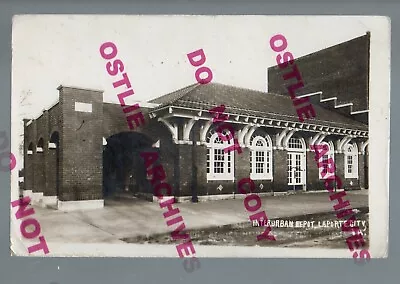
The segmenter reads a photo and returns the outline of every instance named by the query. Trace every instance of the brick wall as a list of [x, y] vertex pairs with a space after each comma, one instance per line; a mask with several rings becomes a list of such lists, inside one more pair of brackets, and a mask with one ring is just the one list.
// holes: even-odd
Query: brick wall
[[320, 190], [322, 191], [326, 189], [325, 188], [323, 180], [319, 180], [319, 175], [320, 169], [319, 171], [317, 163], [314, 159], [315, 157], [315, 153], [311, 151], [308, 151], [306, 155], [306, 159], [307, 159], [306, 163], [307, 167], [307, 179], [306, 177], [307, 185], [306, 184], [307, 190], [310, 190], [315, 191]]
[[60, 178], [59, 174], [60, 164], [60, 129], [63, 127], [60, 127], [61, 117], [61, 111], [59, 102], [52, 107], [48, 111], [48, 142], [56, 144], [56, 148], [54, 149], [49, 147], [48, 143], [46, 144], [45, 149], [45, 161], [46, 183], [46, 189], [44, 193], [45, 196], [58, 196], [58, 192], [57, 186], [59, 186]]
[[44, 155], [46, 155], [42, 152], [36, 152], [33, 157], [33, 162], [34, 168], [33, 172], [34, 174], [34, 192], [44, 192], [46, 183], [45, 179], [46, 179], [45, 173], [45, 169], [44, 165], [45, 159]]
[[108, 137], [114, 134], [122, 132], [130, 131], [126, 120], [126, 116], [123, 111], [120, 105], [117, 104], [105, 103], [103, 105], [103, 126], [102, 124], [103, 137], [107, 138]]
[[[35, 180], [36, 173], [35, 169], [37, 165], [37, 159], [36, 161], [37, 152], [36, 154], [37, 140], [37, 123], [36, 121], [32, 121], [30, 125], [27, 126], [28, 134], [26, 140], [27, 141], [26, 145], [26, 149], [25, 153], [27, 157], [26, 161], [27, 171], [27, 175], [30, 179], [30, 183], [29, 180], [27, 184], [27, 189], [31, 190], [34, 192], [38, 192], [37, 186]], [[32, 154], [27, 155], [27, 152], [29, 148], [32, 152]]]
[[[297, 91], [298, 95], [322, 91], [324, 98], [338, 97], [338, 104], [353, 102], [353, 111], [368, 109], [369, 67], [369, 49], [370, 35], [368, 34], [340, 44], [339, 44], [299, 58], [294, 54], [296, 64], [301, 74], [304, 85], [302, 89]], [[292, 71], [288, 68], [280, 69], [277, 65], [268, 69], [268, 91], [280, 94], [287, 94], [287, 86], [296, 82], [291, 80], [283, 81], [283, 74]], [[319, 97], [311, 98], [318, 99], [315, 103], [319, 103]], [[288, 44], [294, 44], [288, 38]], [[322, 106], [327, 106], [323, 103]]]
[[365, 155], [361, 154], [358, 155], [359, 166], [358, 164], [358, 169], [359, 179], [358, 188], [366, 188], [365, 185], [365, 161], [364, 159]]
[[[102, 198], [102, 162], [103, 158], [102, 149], [103, 127], [103, 97], [102, 92], [98, 91], [84, 90], [66, 87], [60, 87], [60, 104], [62, 111], [62, 123], [60, 155], [60, 165], [61, 183], [59, 199], [63, 201], [80, 200], [93, 200]], [[87, 103], [92, 105], [92, 112], [81, 112], [75, 111], [75, 102]]]
[[336, 174], [342, 181], [343, 185], [346, 185], [346, 182], [344, 174], [344, 154], [342, 153], [335, 153], [335, 160]]
[[[179, 164], [177, 164], [177, 158], [179, 154], [178, 149], [178, 145], [174, 144], [172, 140], [172, 136], [166, 126], [162, 123], [157, 121], [157, 118], [150, 120], [149, 121], [146, 115], [146, 123], [145, 127], [138, 129], [144, 134], [151, 138], [155, 142], [160, 141], [160, 149], [159, 147], [160, 158], [159, 162], [161, 163], [166, 174], [166, 182], [170, 184], [174, 191], [178, 196], [179, 192], [179, 187], [177, 175], [177, 167], [179, 167]], [[147, 114], [147, 110], [144, 107], [143, 112]]]
[[46, 175], [46, 179], [45, 181], [46, 185], [44, 193], [45, 196], [57, 196], [57, 153], [58, 149], [48, 149], [48, 146], [46, 150], [45, 162], [44, 166]]
[[207, 147], [204, 145], [197, 145], [199, 146], [195, 146], [195, 159], [197, 162], [197, 193], [199, 196], [204, 195], [208, 195], [208, 193], [211, 189], [206, 181], [207, 181], [207, 171], [206, 167], [207, 159]]
[[178, 169], [178, 174], [177, 178], [178, 182], [178, 187], [177, 189], [179, 193], [178, 197], [179, 196], [192, 196], [192, 177], [193, 173], [192, 160], [192, 145], [185, 145], [177, 145], [177, 151], [178, 153], [177, 157]]
[[34, 157], [34, 177], [35, 175], [34, 182], [34, 186], [35, 192], [43, 192], [43, 193], [47, 192], [46, 183], [46, 163], [48, 151], [49, 131], [49, 117], [48, 112], [49, 111], [45, 110], [40, 117], [36, 119], [35, 123], [36, 127], [36, 140], [37, 138], [36, 146], [42, 148], [42, 152], [38, 151], [37, 152], [37, 148], [34, 149], [35, 154]]
[[51, 138], [51, 134], [55, 131], [59, 131], [60, 130], [61, 114], [60, 105], [61, 104], [57, 103], [48, 110], [49, 118], [49, 133]]
[[275, 192], [280, 192], [287, 191], [288, 187], [287, 182], [288, 177], [287, 174], [287, 151], [285, 150], [274, 150], [273, 153], [274, 166], [273, 167], [273, 188]]

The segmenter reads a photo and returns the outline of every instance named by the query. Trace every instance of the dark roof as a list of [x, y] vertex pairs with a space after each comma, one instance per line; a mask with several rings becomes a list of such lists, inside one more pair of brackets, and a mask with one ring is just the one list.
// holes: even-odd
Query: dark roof
[[[238, 115], [244, 115], [260, 117], [270, 119], [278, 119], [296, 122], [299, 121], [295, 108], [289, 95], [286, 96], [231, 86], [218, 83], [210, 83], [208, 84], [197, 84], [191, 85], [171, 93], [149, 101], [148, 102], [161, 104], [152, 111], [168, 106], [172, 106], [190, 108], [198, 110], [208, 110], [223, 103], [226, 107], [225, 112]], [[304, 120], [304, 122], [340, 127], [356, 129], [368, 130], [368, 126], [336, 112], [321, 107], [317, 105], [313, 105], [316, 113], [316, 118]]]

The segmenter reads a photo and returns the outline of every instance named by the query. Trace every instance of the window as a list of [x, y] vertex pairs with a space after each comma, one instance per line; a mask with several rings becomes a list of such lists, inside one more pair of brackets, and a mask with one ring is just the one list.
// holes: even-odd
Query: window
[[272, 172], [272, 151], [271, 142], [269, 136], [267, 136], [264, 138], [260, 136], [255, 136], [257, 137], [252, 137], [250, 149], [250, 178], [254, 180], [269, 179], [273, 179]]
[[[216, 132], [210, 132], [207, 138], [207, 180], [234, 180], [234, 150], [227, 153], [223, 150], [233, 144], [233, 140], [228, 141], [224, 141], [220, 138]], [[228, 133], [223, 133], [226, 135]]]
[[344, 156], [345, 162], [345, 178], [358, 178], [358, 150], [356, 144], [350, 144], [345, 147], [345, 158]]
[[334, 167], [334, 164], [329, 165], [329, 159], [332, 159], [334, 162], [334, 148], [333, 143], [330, 142], [329, 144], [325, 142], [322, 142], [321, 145], [326, 145], [328, 148], [328, 153], [327, 151], [323, 157], [317, 162], [320, 162], [319, 169], [319, 179], [327, 179], [332, 177], [333, 175], [334, 177], [334, 173], [330, 173], [328, 170], [329, 168]]
[[302, 139], [291, 137], [288, 142], [288, 149], [294, 150], [298, 149], [300, 150], [304, 150], [303, 144], [301, 140]]

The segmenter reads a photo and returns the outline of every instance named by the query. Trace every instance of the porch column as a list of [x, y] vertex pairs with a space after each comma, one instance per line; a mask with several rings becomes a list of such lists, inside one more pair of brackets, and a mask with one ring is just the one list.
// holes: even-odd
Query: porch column
[[33, 191], [34, 185], [34, 155], [33, 150], [27, 149], [25, 152], [25, 169], [24, 173], [25, 177], [24, 178], [24, 182], [25, 190], [30, 192], [30, 195]]
[[192, 196], [191, 188], [192, 190], [192, 145], [188, 144], [177, 144], [176, 168], [176, 173], [175, 178], [177, 179], [176, 182], [178, 186], [176, 190], [177, 190], [177, 196]]
[[238, 141], [242, 151], [239, 155], [238, 151], [235, 151], [234, 155], [235, 175], [235, 193], [239, 193], [237, 190], [238, 181], [239, 181], [243, 178], [250, 178], [250, 140], [252, 135], [258, 127], [247, 124], [242, 126], [242, 128], [238, 130], [236, 135], [234, 136], [238, 138]]
[[367, 140], [362, 142], [358, 144], [358, 146], [360, 150], [358, 156], [358, 162], [359, 162], [358, 166], [359, 184], [361, 189], [365, 189], [368, 188], [367, 180], [368, 178], [368, 156], [366, 151], [365, 151], [367, 146], [368, 146], [369, 141]]
[[[193, 157], [192, 161], [194, 166], [193, 177], [193, 181], [192, 186], [197, 188], [193, 188], [193, 194], [199, 196], [203, 196], [208, 195], [207, 180], [207, 163], [208, 149], [206, 143], [206, 138], [207, 134], [213, 123], [211, 119], [209, 120], [202, 120], [195, 124], [193, 128]], [[195, 202], [197, 201], [195, 197]]]
[[184, 150], [180, 151], [179, 144], [179, 128], [181, 129], [180, 134], [182, 138], [182, 126], [180, 126], [175, 122], [170, 119], [159, 117], [158, 121], [165, 125], [169, 131], [171, 135], [171, 140], [161, 142], [160, 145], [161, 158], [162, 164], [167, 176], [167, 179], [173, 190], [171, 194], [176, 197], [180, 196], [181, 176], [181, 158], [179, 152], [184, 153]]
[[319, 179], [319, 173], [320, 171], [318, 167], [317, 161], [315, 161], [315, 151], [311, 151], [311, 145], [319, 145], [324, 137], [322, 133], [315, 133], [315, 134], [307, 139], [306, 140], [307, 148], [306, 157], [307, 173], [306, 183], [307, 191], [311, 191], [320, 190], [322, 191], [325, 190], [324, 181]]
[[335, 151], [335, 160], [336, 174], [342, 181], [343, 186], [340, 188], [338, 186], [338, 190], [339, 189], [344, 188], [345, 183], [344, 166], [344, 154], [343, 150], [344, 142], [350, 138], [346, 137], [343, 137], [342, 139], [338, 140], [337, 145], [338, 145]]
[[273, 191], [276, 192], [283, 192], [287, 191], [288, 187], [287, 156], [287, 150], [283, 149], [276, 149], [274, 146], [273, 153]]
[[174, 157], [174, 191], [174, 195], [177, 197], [183, 196], [188, 197], [192, 197], [193, 169], [193, 134], [192, 129], [198, 120], [197, 116], [190, 119], [187, 119], [183, 122], [174, 122], [167, 119], [159, 118], [159, 121], [163, 122], [167, 127], [170, 130], [176, 151]]
[[57, 162], [57, 152], [59, 151], [58, 146], [56, 143], [47, 142], [47, 146], [45, 143], [45, 161], [46, 183], [46, 189], [44, 193], [44, 196], [57, 196], [57, 190], [56, 192], [57, 186]]
[[273, 139], [273, 192], [286, 192], [288, 189], [288, 175], [287, 154], [287, 150], [283, 146], [283, 140], [286, 136], [289, 131], [290, 130], [286, 128], [276, 135], [275, 139]]

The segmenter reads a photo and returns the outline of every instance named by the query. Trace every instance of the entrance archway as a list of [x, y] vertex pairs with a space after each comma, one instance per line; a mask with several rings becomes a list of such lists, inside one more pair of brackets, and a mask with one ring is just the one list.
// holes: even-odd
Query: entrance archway
[[154, 141], [142, 133], [134, 132], [121, 132], [107, 138], [103, 145], [103, 194], [105, 198], [114, 196], [123, 193], [131, 195], [135, 195], [139, 193], [152, 194], [150, 185], [147, 179], [146, 169], [144, 165], [139, 153], [151, 151], [158, 151], [157, 148], [153, 148]]

